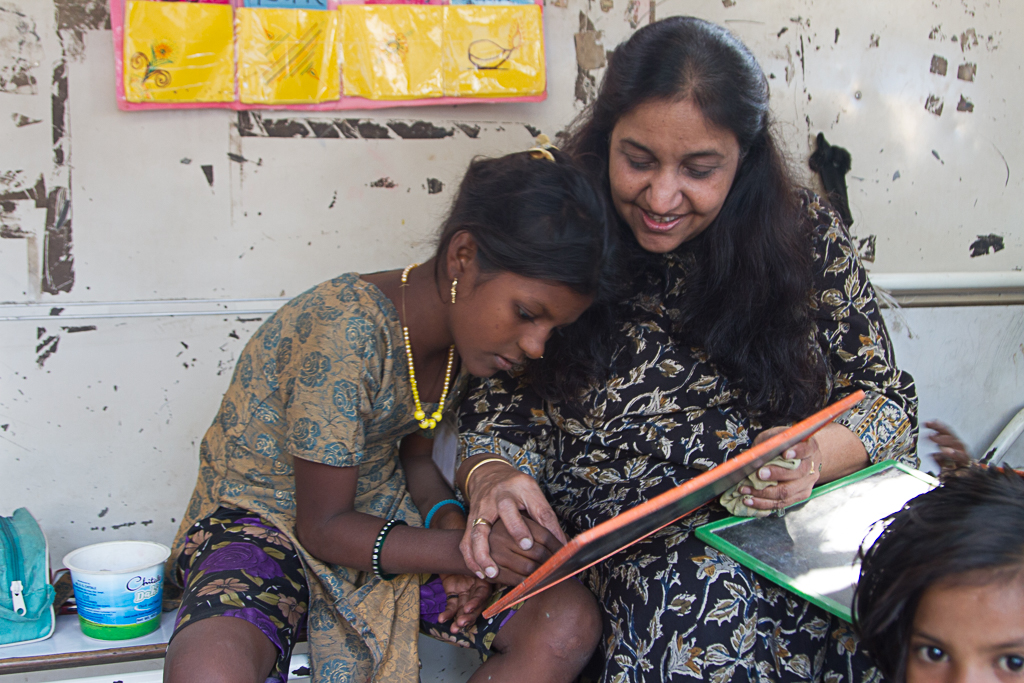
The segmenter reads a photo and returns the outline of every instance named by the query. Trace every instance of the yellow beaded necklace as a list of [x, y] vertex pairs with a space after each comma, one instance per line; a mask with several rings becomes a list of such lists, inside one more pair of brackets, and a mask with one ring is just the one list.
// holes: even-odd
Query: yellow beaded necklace
[[[415, 406], [414, 418], [418, 421], [420, 429], [434, 429], [442, 419], [445, 399], [448, 392], [455, 353], [455, 345], [451, 346], [449, 350], [444, 382], [438, 407], [428, 418], [422, 407], [415, 373], [408, 327], [402, 324], [403, 337], [407, 353], [407, 359], [410, 382]], [[406, 267], [401, 276], [403, 319], [407, 320], [405, 309], [405, 289], [408, 285], [408, 277], [411, 270], [419, 265], [417, 262]]]

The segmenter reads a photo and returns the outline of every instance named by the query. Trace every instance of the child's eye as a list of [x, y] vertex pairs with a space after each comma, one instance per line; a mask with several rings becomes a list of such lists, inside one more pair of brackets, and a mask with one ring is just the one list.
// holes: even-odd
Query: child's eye
[[947, 658], [945, 651], [938, 647], [926, 645], [918, 647], [917, 653], [921, 659], [927, 662], [934, 663], [938, 663], [946, 660]]
[[1000, 658], [999, 663], [1000, 668], [1012, 673], [1018, 673], [1024, 671], [1024, 656], [1018, 655], [1007, 655]]
[[522, 307], [518, 307], [518, 315], [523, 319], [527, 321], [532, 321], [536, 318]]

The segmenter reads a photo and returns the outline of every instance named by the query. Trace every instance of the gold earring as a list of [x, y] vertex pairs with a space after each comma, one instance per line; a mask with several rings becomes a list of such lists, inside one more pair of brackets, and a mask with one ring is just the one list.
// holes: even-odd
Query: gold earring
[[456, 277], [452, 282], [450, 293], [451, 293], [451, 303], [455, 305], [456, 299], [456, 293], [458, 281]]

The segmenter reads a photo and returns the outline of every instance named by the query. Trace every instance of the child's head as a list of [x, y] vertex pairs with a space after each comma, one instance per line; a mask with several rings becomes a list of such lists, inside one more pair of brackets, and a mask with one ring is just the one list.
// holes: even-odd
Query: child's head
[[469, 166], [440, 234], [435, 263], [438, 287], [445, 299], [450, 300], [449, 285], [456, 301], [448, 308], [449, 326], [465, 367], [476, 376], [487, 376], [543, 354], [545, 342], [554, 330], [574, 322], [593, 302], [608, 300], [615, 279], [612, 273], [614, 235], [607, 202], [601, 190], [569, 156], [550, 147], [546, 152], [525, 152], [494, 159], [475, 159]]
[[856, 589], [854, 622], [862, 643], [887, 678], [895, 683], [964, 680], [1024, 681], [1024, 478], [1013, 471], [972, 467], [950, 477], [939, 487], [910, 501], [903, 509], [890, 517], [884, 531], [863, 557], [860, 581]]

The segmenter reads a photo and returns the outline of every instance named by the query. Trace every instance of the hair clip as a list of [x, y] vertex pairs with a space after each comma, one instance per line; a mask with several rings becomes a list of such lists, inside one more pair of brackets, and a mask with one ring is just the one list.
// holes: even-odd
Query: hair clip
[[556, 159], [550, 150], [557, 150], [558, 148], [550, 144], [550, 140], [546, 134], [540, 134], [535, 139], [536, 145], [527, 151], [530, 156], [535, 159], [545, 158], [555, 163]]

